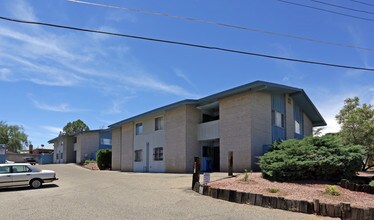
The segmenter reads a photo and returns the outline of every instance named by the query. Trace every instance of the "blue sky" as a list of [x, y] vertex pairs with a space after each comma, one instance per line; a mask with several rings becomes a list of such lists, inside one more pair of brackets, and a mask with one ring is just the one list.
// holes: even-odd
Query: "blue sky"
[[[334, 117], [342, 106], [345, 98], [357, 96], [364, 102], [374, 104], [374, 72], [342, 69], [288, 62], [243, 55], [164, 44], [132, 39], [15, 23], [0, 20], [0, 95], [2, 102], [0, 109], [0, 119], [10, 124], [22, 125], [34, 146], [48, 145], [47, 141], [55, 137], [66, 123], [80, 118], [92, 129], [104, 128], [113, 123], [149, 110], [187, 98], [198, 98], [257, 80], [263, 80], [303, 88], [329, 124], [324, 131], [339, 131]], [[294, 58], [373, 68], [373, 51], [333, 46], [247, 31], [127, 11], [85, 5], [59, 0], [1, 0], [0, 5], [0, 16], [100, 30], [207, 45]], [[216, 1], [212, 0], [173, 1], [159, 0], [156, 5], [144, 0], [133, 1], [95, 0], [99, 3], [201, 19], [229, 24], [369, 48], [374, 48], [374, 22], [351, 18], [287, 4], [274, 0]], [[374, 19], [374, 14], [360, 13], [331, 7], [307, 0], [291, 1], [353, 15]], [[352, 8], [374, 12], [374, 7], [347, 0], [337, 0], [328, 2]]]

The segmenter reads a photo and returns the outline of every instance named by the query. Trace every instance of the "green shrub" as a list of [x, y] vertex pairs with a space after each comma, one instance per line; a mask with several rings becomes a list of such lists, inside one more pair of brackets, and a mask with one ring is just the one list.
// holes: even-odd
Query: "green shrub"
[[111, 169], [112, 151], [111, 149], [102, 149], [98, 151], [96, 156], [97, 164], [100, 170], [102, 170]]
[[246, 183], [248, 180], [248, 176], [249, 178], [247, 169], [244, 170], [244, 175], [243, 179]]
[[334, 196], [339, 196], [340, 194], [340, 192], [338, 188], [336, 187], [338, 186], [332, 185], [327, 185], [325, 188], [325, 189], [324, 193], [327, 194]]
[[370, 181], [369, 185], [373, 187], [374, 187], [374, 180]]
[[279, 189], [275, 188], [270, 188], [269, 187], [268, 192], [272, 193], [276, 193], [280, 190]]
[[85, 159], [84, 164], [92, 163], [96, 163], [96, 161], [94, 160], [86, 160]]
[[328, 135], [320, 137], [307, 137], [301, 140], [296, 140], [292, 139], [281, 142], [275, 143], [270, 151], [261, 157], [260, 156], [259, 165], [264, 178], [280, 181], [288, 181], [308, 179], [310, 180], [315, 179], [338, 180], [341, 178], [350, 178], [354, 176], [356, 172], [360, 170], [363, 156], [362, 146], [353, 145], [345, 146], [338, 136]]

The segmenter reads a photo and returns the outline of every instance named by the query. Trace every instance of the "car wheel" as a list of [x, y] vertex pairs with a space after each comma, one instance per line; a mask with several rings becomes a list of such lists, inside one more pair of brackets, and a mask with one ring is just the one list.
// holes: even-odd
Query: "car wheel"
[[35, 189], [40, 188], [42, 185], [42, 181], [39, 179], [35, 179], [30, 182], [30, 186]]

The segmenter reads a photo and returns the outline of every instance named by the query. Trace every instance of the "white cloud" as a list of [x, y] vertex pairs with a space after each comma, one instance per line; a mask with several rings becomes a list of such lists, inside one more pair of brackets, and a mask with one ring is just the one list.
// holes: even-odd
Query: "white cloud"
[[45, 130], [55, 134], [60, 134], [58, 133], [62, 132], [62, 128], [58, 127], [51, 126], [47, 125], [42, 126], [43, 130], [44, 128]]
[[123, 97], [112, 100], [112, 106], [103, 113], [105, 114], [118, 114], [123, 113], [123, 104], [136, 97], [134, 96], [130, 96], [126, 97]]
[[10, 5], [11, 9], [10, 11], [12, 11], [14, 17], [23, 19], [25, 20], [38, 21], [37, 17], [36, 17], [33, 9], [26, 1], [20, 0], [18, 1], [14, 1], [12, 5]]
[[5, 68], [1, 68], [0, 71], [0, 81], [7, 81], [9, 82], [14, 81], [11, 76], [12, 76], [11, 71], [9, 69]]
[[[104, 92], [111, 88], [111, 91], [117, 93], [111, 95], [122, 94], [124, 90], [135, 92], [140, 88], [153, 91], [167, 93], [179, 96], [189, 97], [194, 95], [181, 87], [156, 78], [153, 74], [143, 70], [143, 68], [130, 53], [130, 48], [123, 44], [119, 47], [110, 41], [97, 40], [98, 38], [103, 40], [103, 36], [90, 34], [90, 38], [85, 37], [86, 33], [67, 31], [60, 35], [55, 34], [40, 26], [26, 26], [8, 25], [5, 21], [0, 27], [0, 65], [2, 69], [0, 73], [0, 80], [5, 81], [28, 81], [39, 85], [50, 86], [61, 86], [92, 87]], [[21, 1], [20, 4], [12, 4], [11, 10], [20, 15], [25, 15], [24, 19], [34, 20], [38, 20], [31, 6], [25, 1]], [[54, 106], [38, 103], [38, 107], [46, 110], [67, 112], [71, 110], [70, 106], [66, 104], [62, 104]], [[102, 25], [99, 29], [109, 31], [115, 31], [115, 29]], [[189, 80], [186, 76], [184, 80]]]
[[351, 87], [348, 91], [335, 94], [329, 91], [321, 90], [319, 95], [322, 97], [326, 97], [328, 94], [328, 98], [315, 102], [316, 105], [321, 114], [324, 118], [327, 124], [324, 128], [323, 133], [334, 133], [340, 131], [340, 126], [336, 121], [335, 117], [344, 106], [344, 100], [348, 98], [356, 97], [356, 96], [360, 98], [361, 104], [366, 103], [374, 103], [374, 87], [365, 87], [359, 86], [361, 87]]
[[195, 88], [196, 90], [196, 88], [195, 84], [191, 81], [187, 75], [183, 73], [183, 71], [177, 68], [174, 68], [173, 71], [175, 72], [176, 76], [180, 77], [182, 79], [186, 82], [191, 86]]
[[152, 90], [161, 91], [166, 93], [170, 93], [176, 95], [186, 97], [193, 97], [197, 96], [193, 94], [178, 86], [174, 85], [170, 85], [166, 83], [145, 75], [140, 75], [138, 76], [127, 76], [120, 78], [122, 79], [124, 83], [133, 85], [134, 86]]
[[52, 105], [44, 103], [42, 103], [30, 97], [31, 100], [35, 108], [36, 108], [48, 111], [59, 112], [67, 113], [68, 112], [77, 112], [88, 111], [84, 109], [78, 109], [72, 108], [69, 104], [65, 103], [58, 104], [56, 105]]

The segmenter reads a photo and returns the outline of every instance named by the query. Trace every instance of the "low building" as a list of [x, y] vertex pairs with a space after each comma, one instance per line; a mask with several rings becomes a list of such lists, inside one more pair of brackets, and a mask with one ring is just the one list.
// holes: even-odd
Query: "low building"
[[192, 172], [194, 156], [201, 157], [202, 171], [227, 171], [228, 164], [227, 156], [231, 150], [234, 156], [234, 172], [241, 172], [245, 169], [252, 170], [258, 169], [257, 161], [259, 156], [263, 155], [269, 148], [274, 141], [296, 138], [312, 135], [313, 126], [323, 126], [327, 124], [314, 105], [302, 89], [261, 81], [257, 81], [218, 93], [196, 100], [183, 100], [121, 121], [109, 126], [112, 131], [112, 169], [124, 171], [145, 172]]
[[53, 139], [47, 142], [53, 143], [54, 147], [54, 163], [82, 163], [86, 160], [96, 160], [96, 154], [99, 149], [111, 149], [111, 131], [106, 129], [101, 129], [97, 130], [91, 130], [77, 133], [73, 135], [62, 135]]
[[0, 144], [0, 163], [5, 163], [6, 159], [6, 145], [4, 144]]

